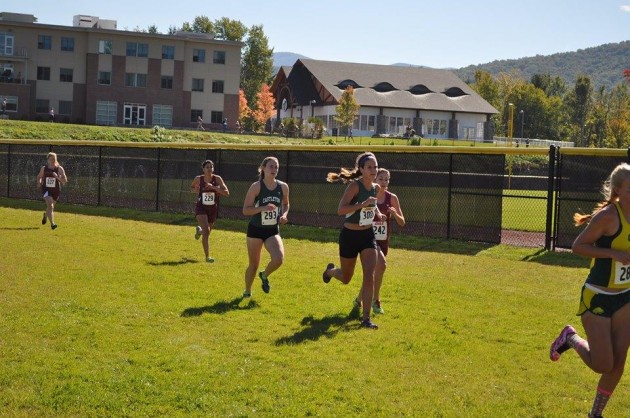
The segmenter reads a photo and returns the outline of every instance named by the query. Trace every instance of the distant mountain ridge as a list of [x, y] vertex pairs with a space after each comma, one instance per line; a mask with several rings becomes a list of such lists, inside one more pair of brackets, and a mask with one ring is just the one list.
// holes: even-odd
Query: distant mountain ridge
[[[517, 76], [529, 81], [534, 74], [549, 74], [553, 77], [559, 76], [566, 81], [569, 86], [574, 84], [579, 75], [587, 75], [591, 80], [592, 86], [596, 89], [604, 85], [608, 90], [624, 80], [623, 70], [630, 67], [630, 40], [617, 43], [612, 43], [565, 53], [560, 53], [544, 56], [540, 55], [518, 59], [498, 60], [484, 64], [472, 65], [457, 69], [447, 68], [453, 71], [464, 81], [468, 83], [474, 81], [475, 72], [479, 70], [485, 71], [495, 76], [501, 73], [515, 72]], [[293, 65], [297, 59], [309, 57], [291, 52], [278, 52], [273, 55], [275, 67]], [[425, 67], [421, 65], [404, 63], [397, 63], [391, 65]]]

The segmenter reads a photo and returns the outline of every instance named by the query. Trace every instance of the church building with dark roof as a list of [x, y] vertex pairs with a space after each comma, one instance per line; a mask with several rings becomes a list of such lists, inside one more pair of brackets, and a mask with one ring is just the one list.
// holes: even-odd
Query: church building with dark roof
[[359, 114], [353, 125], [353, 136], [403, 136], [409, 126], [425, 138], [444, 138], [478, 140], [490, 140], [494, 134], [490, 117], [499, 112], [451, 71], [438, 69], [324, 61], [308, 59], [298, 59], [292, 67], [283, 66], [279, 70], [271, 87], [276, 103], [276, 121], [289, 117], [298, 118], [305, 121], [310, 117], [321, 118], [328, 133], [345, 135], [334, 119], [335, 109], [345, 89], [349, 86], [353, 86], [355, 99], [360, 106]]

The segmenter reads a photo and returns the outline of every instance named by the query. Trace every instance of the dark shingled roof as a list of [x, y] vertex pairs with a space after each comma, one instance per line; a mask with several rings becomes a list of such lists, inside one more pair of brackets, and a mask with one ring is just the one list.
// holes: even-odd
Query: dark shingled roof
[[363, 106], [431, 110], [491, 114], [495, 114], [499, 112], [487, 102], [451, 71], [439, 69], [351, 63], [303, 59], [299, 59], [290, 71], [284, 67], [285, 75], [302, 65], [338, 101], [347, 85], [351, 85], [355, 88], [354, 93], [357, 102]]

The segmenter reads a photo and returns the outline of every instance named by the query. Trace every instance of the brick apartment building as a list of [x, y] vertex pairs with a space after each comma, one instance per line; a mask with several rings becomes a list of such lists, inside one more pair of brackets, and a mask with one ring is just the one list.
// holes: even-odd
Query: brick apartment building
[[206, 128], [218, 129], [227, 117], [231, 129], [237, 118], [240, 75], [241, 43], [211, 39], [211, 35], [179, 32], [173, 35], [166, 35], [117, 30], [115, 21], [91, 16], [75, 15], [72, 26], [37, 24], [34, 15], [0, 12], [0, 100], [6, 99], [6, 115], [11, 119], [48, 120], [52, 108], [58, 122], [136, 126], [195, 127], [200, 115]]

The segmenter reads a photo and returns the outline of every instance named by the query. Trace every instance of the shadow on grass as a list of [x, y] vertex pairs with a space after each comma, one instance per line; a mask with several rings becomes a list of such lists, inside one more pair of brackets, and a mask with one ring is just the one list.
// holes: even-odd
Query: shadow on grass
[[194, 259], [186, 258], [185, 257], [181, 259], [176, 261], [165, 261], [159, 262], [151, 261], [146, 264], [148, 264], [154, 266], [176, 266], [193, 263], [197, 263], [200, 261]]
[[348, 331], [352, 329], [358, 329], [358, 326], [351, 326], [350, 323], [355, 322], [360, 318], [360, 314], [358, 308], [354, 308], [349, 314], [345, 315], [340, 314], [324, 317], [320, 319], [316, 319], [312, 315], [302, 318], [301, 324], [304, 328], [289, 336], [279, 338], [275, 342], [275, 346], [286, 345], [290, 345], [303, 343], [309, 341], [316, 341], [323, 337], [331, 338], [341, 331]]
[[224, 314], [230, 311], [247, 310], [261, 307], [258, 303], [250, 298], [247, 304], [241, 305], [241, 302], [245, 299], [242, 297], [238, 297], [228, 301], [220, 301], [212, 305], [201, 307], [195, 307], [187, 308], [181, 313], [180, 317], [191, 317], [200, 316], [204, 314]]
[[37, 227], [2, 227], [0, 230], [15, 231], [16, 231], [37, 230], [41, 228]]
[[551, 252], [544, 249], [539, 249], [539, 250], [522, 258], [522, 261], [534, 262], [546, 265], [560, 266], [564, 267], [585, 268], [589, 266], [590, 259], [576, 255], [569, 251], [557, 251]]
[[[499, 247], [500, 251], [494, 251], [495, 255], [506, 249], [510, 252], [517, 251], [521, 253], [525, 250], [529, 252], [531, 248], [476, 242], [470, 242], [453, 239], [443, 239], [397, 234], [391, 238], [390, 248], [437, 253], [475, 256]], [[89, 206], [63, 203], [57, 207], [56, 211], [83, 215], [108, 217], [174, 225], [196, 225], [196, 221], [192, 214], [168, 213], [118, 208]], [[338, 229], [295, 225], [290, 224], [282, 229], [283, 238], [329, 243], [338, 241]], [[571, 253], [553, 252], [540, 252], [517, 257], [523, 261], [536, 262], [541, 264], [571, 267], [584, 267], [584, 261], [577, 261]], [[41, 211], [42, 207], [42, 201], [6, 198], [0, 198], [0, 207]], [[220, 218], [217, 224], [217, 229], [234, 232], [243, 233], [247, 230], [247, 220]]]

